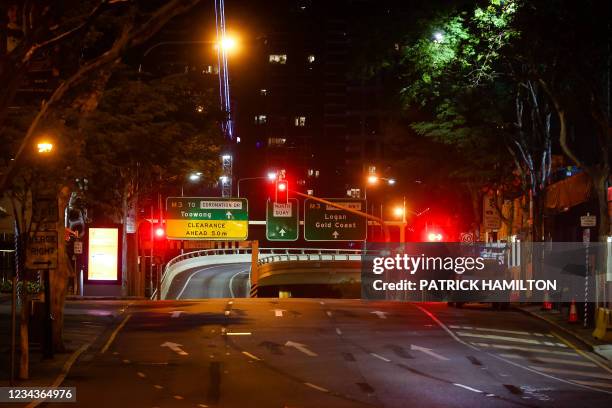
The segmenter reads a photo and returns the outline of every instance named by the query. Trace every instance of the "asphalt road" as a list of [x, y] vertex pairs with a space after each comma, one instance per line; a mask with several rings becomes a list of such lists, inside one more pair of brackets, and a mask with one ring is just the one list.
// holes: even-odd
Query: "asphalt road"
[[200, 301], [132, 302], [117, 320], [117, 326], [78, 361], [63, 384], [77, 387], [78, 407], [484, 407], [610, 407], [612, 402], [612, 370], [593, 354], [573, 347], [574, 340], [562, 337], [545, 323], [514, 311], [498, 312], [482, 308], [453, 309], [437, 303], [415, 304], [349, 300], [288, 299], [211, 299]]
[[179, 300], [190, 299], [221, 298], [248, 297], [249, 291], [248, 282], [250, 267], [250, 263], [234, 263], [230, 264], [210, 265], [189, 269], [176, 276], [168, 290], [167, 299], [175, 299]]

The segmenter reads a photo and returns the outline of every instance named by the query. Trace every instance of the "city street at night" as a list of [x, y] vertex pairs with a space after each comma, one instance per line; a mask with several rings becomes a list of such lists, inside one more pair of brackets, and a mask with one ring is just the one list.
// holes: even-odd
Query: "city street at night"
[[612, 41], [608, 1], [596, 0], [5, 0], [0, 2], [0, 407], [157, 408], [494, 408], [499, 407], [612, 408]]

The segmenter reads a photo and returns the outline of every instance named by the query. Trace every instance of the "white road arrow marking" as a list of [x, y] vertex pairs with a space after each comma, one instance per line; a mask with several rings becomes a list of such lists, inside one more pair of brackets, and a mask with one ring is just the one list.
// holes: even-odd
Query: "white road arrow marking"
[[448, 361], [449, 359], [443, 356], [432, 351], [431, 349], [414, 345], [411, 345], [411, 350], [423, 352], [423, 353], [440, 360], [443, 361]]
[[188, 353], [181, 349], [182, 345], [177, 343], [170, 342], [166, 342], [160, 345], [162, 347], [166, 347], [180, 355], [188, 355]]
[[274, 309], [275, 315], [277, 317], [283, 317], [283, 312], [285, 312], [285, 310], [279, 309]]
[[333, 238], [336, 239], [337, 239], [340, 234], [336, 231], [335, 230], [332, 234]]
[[306, 345], [300, 343], [289, 341], [288, 340], [285, 344], [286, 347], [293, 347], [305, 354], [309, 356], [314, 357], [318, 356], [318, 354], [308, 349]]
[[279, 232], [280, 235], [283, 236], [285, 235], [286, 231], [283, 229], [282, 228]]
[[229, 211], [227, 211], [225, 215], [226, 215], [229, 220], [232, 216], [232, 213]]
[[171, 312], [171, 318], [176, 318], [180, 317], [181, 314], [186, 312], [183, 311], [175, 311]]
[[375, 314], [380, 318], [383, 319], [386, 319], [387, 312], [379, 311], [373, 311], [370, 313]]

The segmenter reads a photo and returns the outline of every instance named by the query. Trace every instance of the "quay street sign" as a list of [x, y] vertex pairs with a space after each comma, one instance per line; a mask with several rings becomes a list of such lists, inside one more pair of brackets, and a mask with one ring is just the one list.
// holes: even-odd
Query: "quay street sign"
[[[330, 205], [324, 204], [311, 199], [305, 199], [304, 228], [304, 239], [307, 241], [365, 241], [367, 234], [367, 220], [363, 217]], [[326, 200], [354, 210], [365, 212], [366, 208], [366, 204], [365, 200], [360, 200], [340, 198]]]
[[243, 198], [222, 198], [216, 197], [212, 198], [200, 197], [168, 197], [166, 201], [166, 235], [168, 239], [177, 240], [246, 240], [248, 235], [248, 200]]
[[299, 233], [299, 205], [298, 200], [294, 198], [290, 198], [286, 203], [277, 203], [268, 199], [266, 206], [266, 238], [270, 241], [297, 241]]

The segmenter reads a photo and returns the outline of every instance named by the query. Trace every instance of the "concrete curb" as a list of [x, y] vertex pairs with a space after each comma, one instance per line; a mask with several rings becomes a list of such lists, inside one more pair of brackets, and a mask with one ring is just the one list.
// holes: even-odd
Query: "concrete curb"
[[534, 317], [546, 322], [561, 331], [565, 334], [573, 338], [581, 343], [585, 346], [592, 352], [602, 358], [608, 363], [612, 362], [608, 357], [598, 351], [599, 346], [595, 344], [588, 339], [580, 336], [576, 333], [560, 325], [556, 322], [541, 315], [530, 311], [522, 307], [513, 305], [512, 308], [530, 316]]

